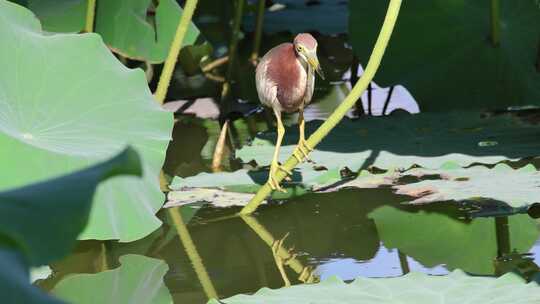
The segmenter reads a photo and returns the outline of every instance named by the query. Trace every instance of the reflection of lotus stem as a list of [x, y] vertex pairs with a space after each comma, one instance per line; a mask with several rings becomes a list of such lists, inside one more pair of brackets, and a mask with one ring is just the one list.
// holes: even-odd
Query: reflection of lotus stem
[[265, 8], [265, 0], [259, 0], [258, 3], [258, 9], [256, 19], [255, 35], [254, 40], [253, 49], [250, 60], [255, 64], [258, 59], [261, 41], [262, 32], [264, 16]]
[[107, 252], [105, 242], [101, 242], [101, 246], [100, 263], [100, 272], [105, 271], [110, 269], [108, 264], [107, 257]]
[[[341, 120], [352, 106], [354, 106], [373, 78], [379, 66], [390, 38], [400, 10], [401, 0], [391, 0], [382, 28], [364, 73], [346, 98], [336, 109], [332, 114], [309, 138], [307, 142], [309, 146], [314, 148]], [[260, 204], [272, 191], [268, 183], [261, 188], [248, 204], [241, 210], [240, 214], [249, 214], [255, 211]], [[283, 166], [286, 170], [278, 170], [275, 177], [278, 183], [282, 181], [286, 176], [285, 171], [290, 171], [298, 164], [298, 160], [294, 156], [290, 156]]]
[[[280, 247], [276, 253], [284, 260], [289, 260], [288, 264], [294, 271], [300, 275], [299, 280], [308, 283], [318, 282], [319, 278], [313, 274], [313, 270], [308, 266], [303, 266], [301, 262], [295, 257], [289, 251], [282, 247]], [[275, 243], [276, 239], [272, 235], [263, 225], [259, 223], [257, 219], [251, 216], [247, 215], [240, 216], [250, 228], [270, 247]]]
[[172, 43], [160, 77], [156, 91], [155, 96], [159, 103], [163, 104], [167, 94], [167, 92], [177, 60], [182, 44], [197, 5], [197, 0], [187, 0], [179, 23]]
[[89, 32], [87, 33], [93, 32], [94, 28], [95, 11], [96, 1], [97, 0], [88, 0], [87, 6], [86, 19], [85, 28], [85, 32]]
[[500, 27], [499, 10], [500, 6], [499, 4], [499, 0], [491, 0], [491, 41], [493, 46], [496, 47], [499, 45], [500, 41]]
[[183, 220], [179, 212], [179, 208], [167, 208], [168, 212], [173, 222], [176, 229], [181, 242], [187, 254], [189, 259], [193, 266], [199, 280], [208, 299], [218, 299], [217, 293], [206, 270], [202, 260], [196, 249], [195, 245]]

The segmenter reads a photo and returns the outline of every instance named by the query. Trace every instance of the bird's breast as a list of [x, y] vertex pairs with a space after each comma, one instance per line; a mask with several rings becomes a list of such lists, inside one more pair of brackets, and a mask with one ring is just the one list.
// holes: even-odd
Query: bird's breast
[[304, 67], [296, 56], [292, 43], [287, 43], [279, 46], [273, 49], [269, 52], [269, 56], [266, 68], [266, 75], [269, 81], [275, 84], [277, 91], [277, 99], [282, 109], [287, 112], [293, 112], [297, 110], [303, 105], [306, 92], [307, 82], [307, 74]]

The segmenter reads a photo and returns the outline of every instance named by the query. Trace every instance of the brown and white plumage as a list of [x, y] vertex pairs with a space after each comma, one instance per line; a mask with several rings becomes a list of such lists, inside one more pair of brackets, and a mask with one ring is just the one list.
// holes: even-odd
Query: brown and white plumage
[[284, 133], [284, 129], [281, 119], [281, 112], [289, 113], [299, 111], [300, 140], [294, 154], [299, 161], [306, 157], [310, 149], [305, 139], [304, 130], [303, 108], [310, 103], [313, 96], [315, 80], [315, 71], [323, 77], [317, 56], [317, 41], [309, 34], [304, 33], [296, 36], [293, 43], [283, 43], [273, 48], [263, 56], [256, 69], [256, 85], [259, 98], [262, 104], [272, 108], [277, 119], [278, 135], [273, 159], [270, 170], [269, 183], [274, 190], [282, 190], [274, 177], [275, 172], [280, 168], [277, 160], [281, 143]]

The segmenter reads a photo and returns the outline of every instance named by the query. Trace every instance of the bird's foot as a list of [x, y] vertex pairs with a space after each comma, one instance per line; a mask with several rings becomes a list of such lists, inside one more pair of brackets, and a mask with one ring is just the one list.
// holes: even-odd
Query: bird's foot
[[282, 166], [276, 162], [271, 165], [269, 174], [268, 183], [272, 190], [278, 191], [281, 192], [286, 192], [286, 190], [280, 186], [280, 185], [275, 175], [276, 175], [277, 171], [280, 170], [284, 172], [288, 175], [292, 175], [291, 171], [286, 169]]
[[312, 150], [313, 152], [313, 148], [311, 148], [305, 139], [301, 139], [297, 145], [293, 153], [293, 155], [298, 161], [300, 164], [305, 158], [307, 161], [311, 161], [308, 156], [308, 155]]
[[283, 238], [274, 241], [272, 245], [272, 253], [278, 269], [281, 275], [286, 287], [291, 286], [291, 284], [287, 276], [285, 271], [284, 266], [289, 264], [291, 260], [295, 258], [296, 254], [291, 253], [292, 250], [286, 250], [286, 257], [282, 257], [279, 252], [283, 247], [284, 249], [283, 244], [284, 240], [288, 237], [289, 233], [287, 233]]

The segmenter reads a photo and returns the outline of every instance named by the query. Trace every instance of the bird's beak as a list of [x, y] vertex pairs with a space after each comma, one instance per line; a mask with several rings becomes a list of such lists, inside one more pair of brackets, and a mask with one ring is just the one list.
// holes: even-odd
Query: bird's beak
[[312, 69], [316, 71], [323, 80], [325, 79], [325, 77], [320, 65], [319, 61], [315, 53], [312, 55], [308, 57], [308, 62]]

